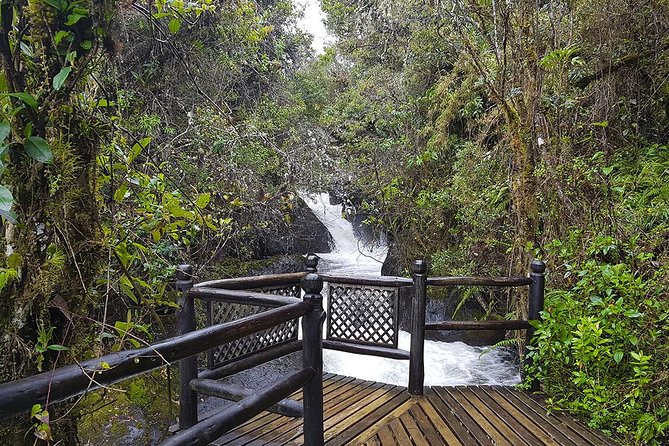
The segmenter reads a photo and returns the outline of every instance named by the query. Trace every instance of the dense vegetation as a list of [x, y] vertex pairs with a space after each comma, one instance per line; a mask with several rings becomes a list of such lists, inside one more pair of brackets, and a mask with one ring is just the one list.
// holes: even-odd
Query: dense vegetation
[[[199, 275], [239, 271], [241, 263], [277, 252], [271, 241], [289, 229], [299, 205], [298, 188], [334, 190], [390, 237], [394, 273], [405, 272], [413, 258], [428, 257], [433, 274], [524, 274], [531, 257], [542, 257], [549, 266], [549, 291], [543, 322], [538, 326], [532, 373], [540, 378], [554, 410], [568, 410], [628, 444], [665, 445], [669, 440], [669, 243], [669, 5], [661, 0], [630, 2], [456, 0], [448, 3], [411, 0], [322, 0], [328, 27], [337, 42], [315, 59], [307, 35], [295, 28], [297, 13], [290, 0], [183, 1], [1, 0], [0, 5], [0, 51], [4, 70], [0, 79], [0, 212], [4, 225], [0, 269], [0, 383], [106, 351], [131, 347], [169, 333], [162, 316], [176, 305], [165, 285], [179, 262], [195, 263]], [[76, 411], [54, 423], [36, 408], [37, 423], [12, 429], [17, 439], [32, 427], [35, 437], [76, 443]], [[497, 296], [488, 312], [510, 318], [527, 308], [521, 296]], [[127, 398], [153, 406], [138, 386], [130, 387]], [[105, 401], [88, 401], [86, 411], [104, 410]]]
[[[347, 169], [360, 173], [348, 187], [365, 198], [359, 205], [371, 214], [370, 223], [382, 225], [394, 239], [393, 254], [405, 269], [413, 258], [429, 255], [433, 274], [523, 274], [531, 257], [542, 257], [549, 266], [549, 295], [534, 351], [535, 367], [528, 372], [540, 377], [553, 408], [574, 413], [629, 444], [666, 444], [669, 439], [669, 296], [668, 292], [669, 166], [669, 42], [666, 38], [669, 8], [665, 2], [536, 2], [456, 1], [452, 2], [323, 0], [328, 26], [339, 42], [312, 69], [312, 76], [325, 88], [320, 123], [330, 131]], [[491, 311], [501, 316], [524, 312], [523, 296], [501, 297]]]

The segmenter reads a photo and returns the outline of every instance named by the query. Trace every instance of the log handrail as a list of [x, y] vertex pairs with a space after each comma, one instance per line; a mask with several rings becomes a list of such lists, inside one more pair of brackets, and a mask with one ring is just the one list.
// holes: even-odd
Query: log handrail
[[342, 284], [355, 285], [383, 286], [388, 287], [409, 287], [413, 285], [413, 281], [411, 278], [390, 276], [359, 275], [331, 274], [324, 273], [320, 275], [326, 282]]
[[427, 280], [427, 286], [470, 286], [493, 287], [512, 287], [527, 286], [532, 284], [532, 279], [528, 277], [429, 277]]
[[229, 290], [241, 290], [258, 288], [293, 284], [297, 286], [307, 273], [305, 272], [292, 273], [265, 275], [247, 277], [220, 279], [202, 282], [194, 285], [195, 288], [199, 287], [214, 288], [221, 288]]
[[230, 303], [236, 303], [250, 305], [268, 306], [273, 307], [302, 302], [302, 300], [298, 298], [287, 296], [282, 296], [244, 290], [236, 290], [208, 287], [193, 287], [189, 293], [192, 297], [202, 300], [208, 301], [222, 301]]
[[303, 316], [314, 310], [314, 305], [308, 302], [301, 302], [272, 309], [234, 321], [211, 326], [141, 348], [109, 354], [74, 365], [67, 366], [19, 380], [0, 384], [0, 421], [30, 411], [34, 404], [54, 403], [74, 397], [88, 391], [126, 379], [192, 356], [219, 345]]

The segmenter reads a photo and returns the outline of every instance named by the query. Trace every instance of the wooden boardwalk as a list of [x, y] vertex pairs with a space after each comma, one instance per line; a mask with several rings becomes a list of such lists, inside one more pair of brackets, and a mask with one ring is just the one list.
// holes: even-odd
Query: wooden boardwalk
[[[558, 446], [595, 446], [616, 445], [614, 441], [562, 414], [548, 414], [540, 398], [510, 388], [497, 386], [441, 387], [427, 387], [425, 397], [411, 398], [404, 387], [373, 382], [327, 373], [324, 377], [324, 410], [325, 444], [331, 446], [356, 445], [380, 445], [423, 446], [434, 445], [493, 446], [549, 445]], [[218, 446], [303, 445], [302, 420], [264, 412], [210, 444]], [[301, 392], [297, 392], [292, 398], [301, 400]]]

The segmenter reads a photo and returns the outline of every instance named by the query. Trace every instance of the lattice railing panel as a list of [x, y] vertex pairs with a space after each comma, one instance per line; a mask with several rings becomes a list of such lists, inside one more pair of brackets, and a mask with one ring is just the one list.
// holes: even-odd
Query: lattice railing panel
[[270, 287], [266, 287], [247, 290], [249, 291], [258, 292], [289, 297], [294, 297], [299, 298], [301, 295], [301, 289], [300, 284], [296, 284], [290, 285], [283, 285]]
[[397, 347], [398, 341], [398, 320], [397, 316], [398, 298], [398, 293], [396, 288], [377, 287], [330, 283], [328, 289], [328, 321], [327, 338], [332, 340]]
[[[211, 351], [208, 357], [208, 367], [213, 368], [281, 343], [298, 338], [298, 320], [292, 320], [271, 328], [219, 346]], [[235, 320], [266, 311], [272, 307], [221, 302], [211, 302], [209, 305], [208, 324], [212, 325]], [[251, 291], [284, 296], [300, 297], [300, 285], [283, 285], [250, 290]]]

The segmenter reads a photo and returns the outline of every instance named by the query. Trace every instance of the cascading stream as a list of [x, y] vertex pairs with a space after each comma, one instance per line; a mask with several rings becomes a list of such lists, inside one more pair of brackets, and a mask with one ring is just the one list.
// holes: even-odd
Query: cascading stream
[[[490, 350], [486, 347], [470, 346], [461, 342], [447, 342], [425, 341], [425, 385], [513, 385], [520, 382], [520, 374], [512, 353], [502, 348]], [[320, 258], [319, 270], [323, 272], [352, 273], [363, 275], [380, 275], [381, 267], [387, 253], [387, 247], [382, 244], [366, 243], [356, 238], [352, 224], [343, 217], [341, 205], [330, 205], [327, 193], [314, 194], [303, 193], [299, 194], [315, 215], [330, 231], [335, 245], [331, 253], [317, 253]], [[324, 355], [324, 370], [328, 372], [381, 382], [406, 386], [408, 381], [408, 361], [397, 360], [325, 350]], [[410, 334], [400, 330], [399, 348], [409, 351]]]

